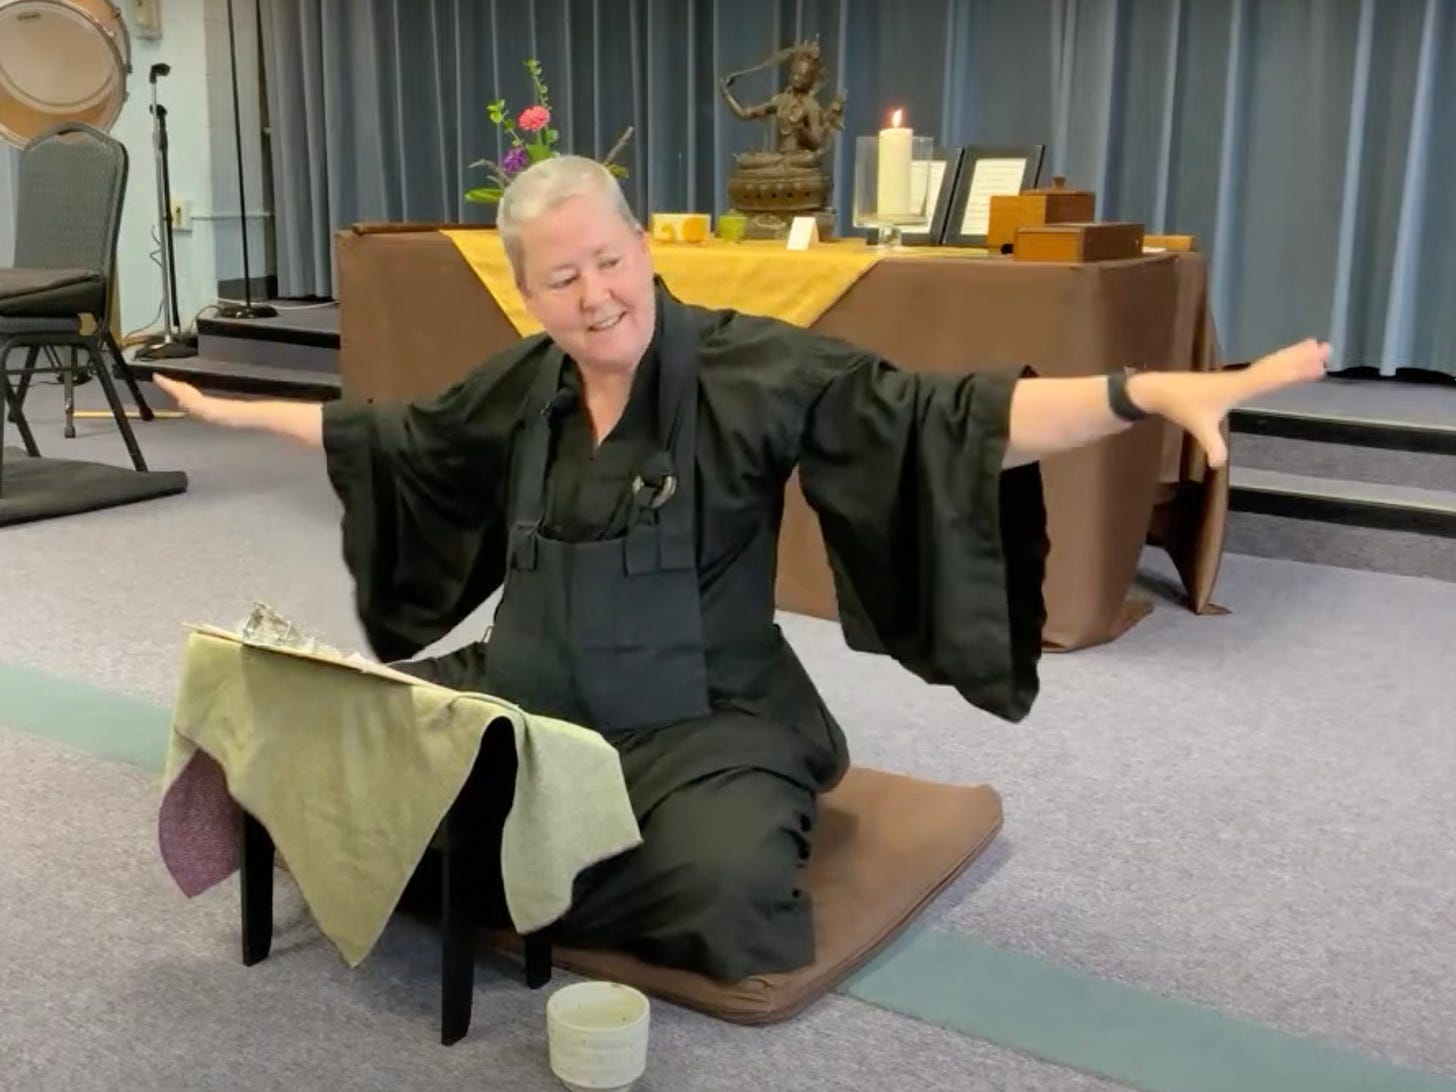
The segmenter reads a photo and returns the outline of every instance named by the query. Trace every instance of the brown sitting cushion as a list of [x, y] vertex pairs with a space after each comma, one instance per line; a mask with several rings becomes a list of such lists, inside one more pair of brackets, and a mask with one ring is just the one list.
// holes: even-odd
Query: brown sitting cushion
[[768, 1024], [794, 1016], [863, 965], [899, 933], [929, 901], [966, 868], [993, 840], [1003, 823], [1000, 795], [991, 787], [941, 784], [864, 768], [852, 768], [837, 787], [822, 798], [814, 846], [806, 877], [814, 902], [817, 956], [813, 964], [790, 973], [753, 976], [735, 984], [721, 983], [698, 974], [654, 966], [620, 953], [557, 947], [552, 955], [555, 965], [584, 976], [627, 983], [651, 995], [738, 1024]]

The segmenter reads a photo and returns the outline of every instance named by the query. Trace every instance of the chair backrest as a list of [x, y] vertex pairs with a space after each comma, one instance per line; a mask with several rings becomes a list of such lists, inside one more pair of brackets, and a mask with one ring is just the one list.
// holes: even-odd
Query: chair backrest
[[36, 137], [22, 150], [18, 175], [14, 266], [18, 268], [73, 268], [91, 270], [108, 279], [112, 270], [128, 174], [128, 157], [124, 145], [91, 126], [65, 122]]

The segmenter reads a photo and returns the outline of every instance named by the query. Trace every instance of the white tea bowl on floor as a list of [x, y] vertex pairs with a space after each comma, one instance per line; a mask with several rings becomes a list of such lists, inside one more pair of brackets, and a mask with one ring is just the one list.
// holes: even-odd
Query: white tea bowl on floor
[[551, 1071], [573, 1092], [626, 1092], [645, 1071], [651, 1007], [646, 996], [635, 988], [618, 983], [590, 981], [566, 986], [554, 992], [547, 1002], [548, 1047]]

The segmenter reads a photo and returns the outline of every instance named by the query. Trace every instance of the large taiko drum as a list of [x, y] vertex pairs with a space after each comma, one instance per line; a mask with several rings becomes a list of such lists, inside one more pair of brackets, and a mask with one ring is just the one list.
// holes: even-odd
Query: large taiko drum
[[82, 122], [106, 132], [115, 123], [125, 101], [131, 60], [131, 40], [118, 8], [107, 0], [0, 0], [0, 138], [21, 147], [50, 127], [66, 121]]

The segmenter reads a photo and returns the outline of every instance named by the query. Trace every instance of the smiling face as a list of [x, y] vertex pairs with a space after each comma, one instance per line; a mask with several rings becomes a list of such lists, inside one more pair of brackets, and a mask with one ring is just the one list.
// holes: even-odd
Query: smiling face
[[526, 306], [556, 344], [585, 370], [630, 371], [641, 360], [651, 342], [655, 326], [655, 301], [653, 272], [644, 231], [625, 221], [602, 195], [590, 192], [570, 197], [519, 226], [521, 290]]

